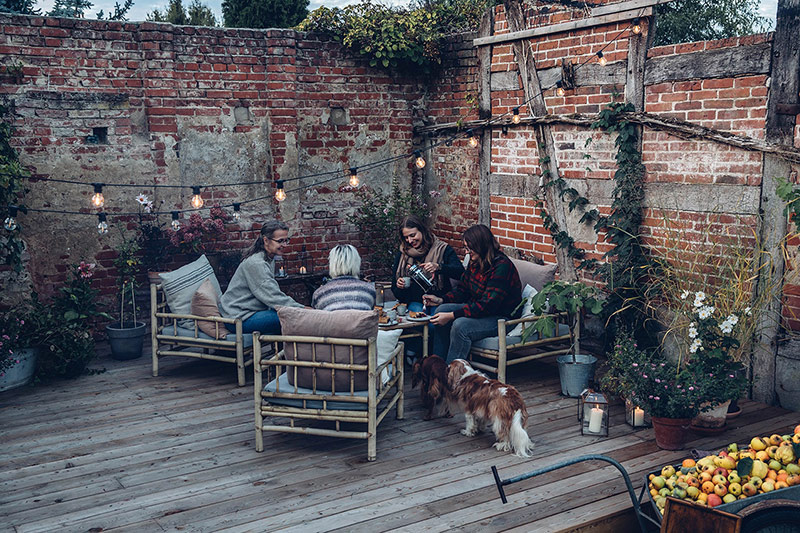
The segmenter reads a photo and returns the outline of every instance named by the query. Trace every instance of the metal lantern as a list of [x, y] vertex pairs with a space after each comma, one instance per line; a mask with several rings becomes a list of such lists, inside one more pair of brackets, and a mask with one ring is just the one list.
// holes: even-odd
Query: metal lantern
[[577, 418], [578, 421], [582, 421], [584, 417], [584, 405], [587, 395], [595, 391], [591, 388], [585, 388], [581, 393], [578, 399], [578, 403]]
[[276, 256], [274, 259], [274, 277], [279, 278], [287, 277], [286, 271], [283, 258], [280, 256]]
[[626, 421], [631, 427], [635, 428], [650, 427], [650, 417], [644, 410], [629, 400], [625, 399], [625, 405]]
[[609, 410], [608, 402], [606, 398], [602, 393], [596, 392], [589, 392], [583, 400], [583, 420], [581, 421], [582, 435], [603, 436], [608, 436]]
[[303, 245], [300, 253], [299, 254], [299, 274], [313, 274], [313, 261], [309, 253], [308, 253], [305, 245]]

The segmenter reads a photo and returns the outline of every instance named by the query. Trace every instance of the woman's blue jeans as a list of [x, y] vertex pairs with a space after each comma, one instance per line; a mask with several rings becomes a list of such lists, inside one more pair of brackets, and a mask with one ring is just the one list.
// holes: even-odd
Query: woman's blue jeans
[[[466, 359], [473, 342], [484, 338], [497, 336], [497, 320], [502, 317], [494, 316], [478, 318], [459, 317], [443, 326], [434, 326], [433, 347], [433, 353], [445, 359], [449, 363], [456, 359]], [[452, 312], [463, 307], [463, 304], [444, 303], [437, 308], [437, 312]]]
[[[243, 334], [252, 333], [257, 331], [265, 335], [276, 335], [281, 333], [281, 327], [277, 312], [272, 309], [255, 312], [251, 317], [243, 321], [242, 328]], [[229, 331], [235, 332], [235, 324], [225, 324]]]

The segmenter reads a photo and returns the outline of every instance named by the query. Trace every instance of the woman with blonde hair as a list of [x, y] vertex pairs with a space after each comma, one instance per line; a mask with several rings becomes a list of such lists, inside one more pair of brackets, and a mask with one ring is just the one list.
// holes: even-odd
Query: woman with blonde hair
[[376, 294], [374, 284], [359, 280], [361, 259], [357, 249], [351, 245], [336, 245], [329, 253], [329, 274], [332, 279], [315, 291], [312, 297], [312, 308], [331, 311], [344, 309], [363, 310], [372, 310], [375, 304]]

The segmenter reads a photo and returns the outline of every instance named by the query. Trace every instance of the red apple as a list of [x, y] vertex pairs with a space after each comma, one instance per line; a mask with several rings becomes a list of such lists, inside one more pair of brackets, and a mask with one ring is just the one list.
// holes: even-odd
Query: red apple
[[716, 494], [709, 494], [707, 500], [707, 505], [710, 507], [715, 507], [722, 504], [722, 498]]

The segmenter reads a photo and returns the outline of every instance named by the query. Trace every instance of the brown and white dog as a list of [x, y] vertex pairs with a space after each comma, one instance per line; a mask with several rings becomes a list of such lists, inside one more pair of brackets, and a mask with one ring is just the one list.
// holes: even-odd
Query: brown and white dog
[[448, 365], [443, 359], [436, 355], [431, 355], [415, 363], [412, 372], [412, 389], [421, 383], [421, 397], [423, 405], [427, 410], [424, 420], [431, 420], [440, 408], [436, 408], [444, 403], [445, 409], [443, 416], [452, 417], [447, 400], [447, 377]]
[[518, 457], [529, 457], [533, 445], [525, 429], [528, 417], [523, 398], [514, 387], [493, 379], [474, 369], [466, 360], [458, 359], [450, 363], [448, 371], [448, 384], [452, 397], [465, 412], [466, 428], [460, 432], [467, 436], [473, 436], [482, 430], [486, 422], [490, 422], [497, 441], [493, 446], [500, 451], [513, 451]]

